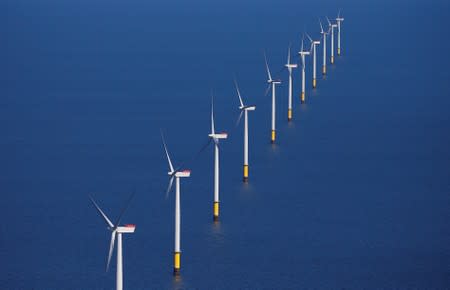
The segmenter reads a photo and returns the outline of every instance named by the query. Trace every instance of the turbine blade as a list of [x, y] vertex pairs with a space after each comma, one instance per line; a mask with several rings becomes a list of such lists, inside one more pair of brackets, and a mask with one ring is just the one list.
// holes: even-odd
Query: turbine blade
[[272, 85], [273, 84], [269, 84], [266, 90], [265, 91], [264, 97], [265, 95], [266, 97], [269, 92]]
[[173, 174], [170, 178], [168, 186], [166, 191], [165, 198], [167, 201], [168, 196], [173, 184], [173, 181], [175, 177]]
[[328, 17], [326, 16], [327, 21], [329, 25], [330, 27], [331, 25], [331, 23]]
[[264, 56], [266, 68], [268, 76], [268, 80], [271, 81], [272, 81], [272, 79], [269, 68], [266, 55], [265, 50], [264, 52]]
[[311, 42], [313, 42], [312, 38], [310, 37], [308, 33], [306, 33], [306, 35], [310, 41]]
[[168, 161], [171, 172], [174, 172], [174, 169], [168, 152], [164, 136], [162, 130], [161, 131], [161, 135], [165, 151]]
[[110, 221], [106, 215], [97, 204], [91, 196], [89, 196], [90, 199], [93, 204], [96, 208], [99, 213], [103, 218], [107, 225], [111, 228], [115, 227], [114, 226], [111, 221]]
[[244, 110], [241, 110], [239, 115], [235, 124], [235, 126], [236, 128], [239, 124], [241, 120], [242, 116], [244, 112]]
[[338, 18], [340, 18], [341, 10], [340, 8], [338, 11], [337, 19]]
[[322, 35], [324, 32], [322, 24], [320, 19], [319, 17], [319, 22], [321, 30]]
[[136, 191], [134, 189], [127, 201], [120, 214], [117, 219], [116, 226], [116, 227], [120, 225], [121, 220], [124, 214], [128, 208], [131, 202], [134, 197]]
[[106, 268], [106, 272], [108, 272], [111, 259], [114, 248], [116, 232], [116, 230], [114, 230], [111, 234], [111, 238], [109, 252], [107, 262]]
[[290, 55], [291, 43], [290, 43], [288, 47], [288, 51], [287, 64], [290, 65], [290, 57], [291, 59]]
[[212, 141], [212, 139], [210, 138], [208, 138], [207, 142], [203, 145], [194, 157], [194, 161], [198, 156], [198, 155], [202, 153], [210, 144]]
[[240, 103], [241, 107], [244, 107], [244, 105], [240, 92], [236, 79], [234, 79], [235, 86], [236, 88]]
[[214, 100], [212, 95], [211, 97], [211, 133], [214, 134], [215, 134], [215, 130], [214, 117]]
[[188, 160], [184, 162], [178, 167], [175, 170], [175, 172], [178, 172], [182, 169], [180, 168], [184, 168], [186, 164], [190, 164], [193, 161], [198, 158], [198, 157], [209, 145], [212, 141], [212, 140], [213, 139], [208, 137], [206, 142], [205, 143], [200, 149], [193, 157]]
[[303, 35], [301, 43], [301, 50], [303, 53], [304, 43], [304, 35]]

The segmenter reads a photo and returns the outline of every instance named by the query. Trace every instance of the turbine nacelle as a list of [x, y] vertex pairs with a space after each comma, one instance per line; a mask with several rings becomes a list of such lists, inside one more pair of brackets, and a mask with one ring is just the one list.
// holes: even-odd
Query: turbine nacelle
[[338, 21], [344, 21], [344, 18], [336, 18], [336, 21], [340, 22]]
[[189, 170], [182, 170], [184, 171], [179, 171], [174, 175], [177, 177], [190, 177], [191, 171]]
[[268, 80], [267, 82], [270, 84], [281, 84], [281, 80]]
[[298, 53], [298, 54], [303, 55], [310, 55], [310, 52], [308, 51], [301, 51], [299, 52]]
[[208, 136], [215, 139], [227, 139], [228, 135], [227, 133], [223, 132], [222, 133], [210, 134]]
[[240, 106], [239, 108], [240, 110], [249, 111], [254, 111], [256, 108], [256, 106]]
[[290, 69], [295, 68], [296, 68], [299, 66], [296, 64], [285, 64], [286, 69], [287, 68], [292, 68]]
[[312, 41], [313, 45], [320, 45], [320, 41], [313, 41], [313, 43]]
[[117, 232], [120, 233], [134, 233], [135, 231], [135, 227], [137, 227], [133, 224], [127, 224], [123, 226], [118, 226], [116, 229]]
[[190, 177], [190, 175], [191, 171], [189, 170], [182, 170], [184, 171], [168, 172], [169, 177], [170, 176], [181, 177]]

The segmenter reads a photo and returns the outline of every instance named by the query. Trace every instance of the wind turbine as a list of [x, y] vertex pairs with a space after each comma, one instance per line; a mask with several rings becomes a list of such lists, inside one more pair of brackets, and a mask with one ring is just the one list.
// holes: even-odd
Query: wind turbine
[[338, 27], [337, 26], [337, 24], [332, 24], [328, 18], [327, 16], [326, 18], [328, 22], [329, 26], [329, 27], [331, 31], [331, 64], [334, 64], [334, 28]]
[[180, 269], [180, 258], [181, 254], [180, 245], [180, 224], [181, 220], [180, 211], [180, 178], [190, 177], [190, 170], [181, 170], [181, 168], [174, 169], [168, 151], [164, 137], [161, 131], [161, 136], [168, 162], [170, 170], [167, 174], [170, 176], [169, 183], [166, 193], [166, 199], [171, 189], [173, 184], [173, 180], [175, 179], [176, 186], [175, 201], [175, 231], [174, 254], [174, 275], [179, 275]]
[[275, 93], [277, 84], [281, 84], [281, 81], [272, 79], [269, 68], [267, 60], [266, 54], [264, 53], [266, 68], [268, 76], [268, 78], [267, 82], [269, 85], [266, 92], [266, 96], [271, 85], [272, 89], [272, 109], [271, 130], [271, 143], [275, 143], [276, 133], [276, 127], [275, 129], [276, 123], [276, 95]]
[[301, 98], [301, 102], [304, 103], [305, 101], [305, 57], [306, 55], [310, 55], [310, 51], [304, 51], [303, 43], [304, 41], [304, 37], [302, 38], [301, 47], [301, 51], [298, 52], [299, 56], [300, 54], [302, 65], [302, 87]]
[[214, 221], [218, 221], [219, 217], [219, 139], [227, 139], [227, 133], [215, 133], [214, 111], [213, 100], [212, 98], [211, 109], [211, 133], [208, 135], [214, 143], [214, 196], [213, 213], [213, 217]]
[[290, 45], [288, 48], [288, 55], [287, 64], [285, 64], [285, 66], [287, 69], [289, 73], [289, 80], [288, 99], [288, 121], [291, 121], [292, 117], [292, 94], [293, 90], [292, 75], [292, 70], [295, 68], [297, 68], [297, 64], [291, 64], [290, 61]]
[[326, 56], [327, 44], [326, 46], [327, 35], [329, 34], [329, 30], [324, 32], [322, 24], [319, 18], [320, 29], [321, 27], [321, 32], [323, 40], [323, 59], [322, 72], [324, 76], [326, 73], [326, 66], [327, 62], [326, 60]]
[[243, 181], [246, 182], [248, 181], [249, 166], [248, 161], [248, 111], [254, 111], [257, 107], [253, 105], [246, 106], [243, 102], [239, 89], [239, 88], [237, 83], [235, 79], [235, 84], [240, 103], [239, 109], [241, 112], [239, 116], [237, 124], [240, 120], [242, 116], [243, 113], [244, 115], [244, 164]]
[[313, 88], [316, 88], [316, 46], [320, 44], [320, 41], [315, 41], [307, 34], [306, 34], [310, 41], [312, 46], [313, 58]]
[[134, 191], [130, 197], [128, 201], [120, 214], [115, 224], [113, 224], [110, 220], [97, 204], [91, 196], [88, 196], [96, 209], [107, 225], [107, 229], [111, 232], [111, 238], [109, 251], [106, 268], [106, 271], [108, 271], [110, 262], [114, 248], [115, 241], [117, 236], [117, 255], [116, 278], [116, 290], [123, 290], [123, 269], [122, 246], [122, 234], [134, 233], [135, 229], [135, 225], [131, 224], [127, 224], [123, 226], [119, 225], [123, 216], [129, 205], [134, 195]]
[[341, 26], [341, 22], [345, 21], [344, 20], [344, 18], [340, 17], [340, 14], [341, 10], [339, 10], [338, 15], [336, 19], [338, 30], [338, 42], [337, 46], [338, 44], [337, 52], [339, 56], [341, 54], [340, 45]]

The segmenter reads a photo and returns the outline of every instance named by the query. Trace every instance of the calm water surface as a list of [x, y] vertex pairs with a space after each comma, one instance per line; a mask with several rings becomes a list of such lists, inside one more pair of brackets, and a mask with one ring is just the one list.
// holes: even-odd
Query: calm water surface
[[[2, 37], [0, 64], [0, 289], [110, 289], [115, 287], [115, 259], [109, 273], [104, 273], [110, 235], [87, 198], [91, 192], [112, 220], [117, 216], [133, 188], [138, 192], [122, 222], [137, 224], [136, 234], [124, 237], [124, 287], [130, 289], [336, 288], [450, 288], [450, 64], [447, 22], [450, 16], [449, 1], [305, 1], [122, 1], [56, 1], [6, 0], [0, 4], [6, 23], [0, 29]], [[319, 77], [317, 90], [310, 90], [310, 59], [308, 59], [307, 104], [299, 105], [300, 74], [295, 70], [294, 122], [287, 124], [287, 71], [279, 72], [285, 62], [289, 42], [297, 52], [303, 30], [318, 38], [318, 16], [335, 16], [339, 7], [343, 10], [342, 53], [325, 78]], [[221, 145], [221, 223], [212, 224], [212, 148], [187, 165], [192, 169], [192, 178], [182, 180], [182, 275], [174, 280], [172, 273], [174, 195], [164, 198], [168, 170], [158, 130], [163, 127], [174, 163], [179, 164], [191, 158], [208, 137], [211, 88], [216, 94], [216, 127], [231, 134]], [[250, 183], [242, 184], [242, 127], [234, 128], [239, 106], [232, 82], [234, 74], [238, 79], [245, 99], [258, 107], [250, 116]], [[270, 145], [270, 96], [264, 96], [266, 78], [262, 49], [266, 49], [272, 71], [285, 81], [278, 91], [277, 145]]]

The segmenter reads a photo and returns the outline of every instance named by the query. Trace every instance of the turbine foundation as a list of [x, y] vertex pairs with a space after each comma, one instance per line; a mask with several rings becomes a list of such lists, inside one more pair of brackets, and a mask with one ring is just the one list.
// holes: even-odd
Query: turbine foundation
[[338, 56], [339, 55], [341, 54], [340, 49], [340, 47], [338, 47], [337, 52]]
[[179, 252], [175, 252], [174, 255], [174, 269], [173, 274], [177, 276], [178, 275], [180, 274], [180, 257], [181, 253]]
[[292, 119], [292, 109], [288, 109], [288, 121], [291, 121]]
[[313, 82], [313, 88], [316, 88], [316, 80], [314, 77]]
[[303, 91], [301, 94], [301, 103], [305, 103], [305, 94]]
[[213, 209], [213, 219], [214, 221], [218, 221], [219, 219], [219, 202], [214, 202]]
[[248, 167], [248, 165], [244, 165], [244, 172], [243, 181], [246, 182], [248, 181], [248, 170], [249, 172]]
[[275, 142], [276, 134], [275, 130], [272, 130], [271, 133], [271, 143], [274, 143]]
[[331, 56], [331, 64], [334, 64], [334, 56]]
[[325, 75], [326, 73], [326, 68], [325, 64], [322, 68], [322, 74]]

